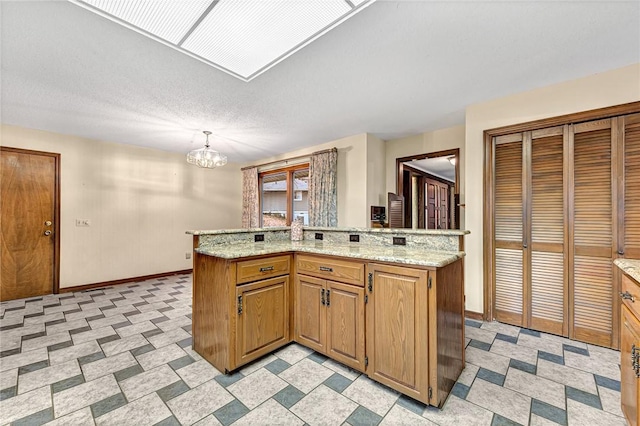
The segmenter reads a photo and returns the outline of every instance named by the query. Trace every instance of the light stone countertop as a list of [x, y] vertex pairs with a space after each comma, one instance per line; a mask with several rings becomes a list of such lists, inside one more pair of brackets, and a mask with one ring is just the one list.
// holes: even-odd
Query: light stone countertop
[[224, 245], [205, 248], [196, 248], [196, 253], [227, 259], [235, 259], [254, 256], [291, 252], [297, 252], [327, 255], [376, 261], [431, 267], [443, 267], [463, 257], [465, 252], [457, 252], [429, 251], [417, 246], [381, 246], [361, 245], [357, 243], [340, 245], [311, 241], [278, 241], [265, 243], [244, 243]]
[[617, 266], [628, 275], [640, 284], [640, 260], [632, 259], [624, 259], [615, 259], [613, 263]]
[[[348, 227], [316, 227], [304, 226], [302, 230], [307, 231], [341, 232], [350, 233], [396, 234], [419, 235], [466, 235], [471, 232], [467, 230], [448, 230], [426, 229], [396, 228], [370, 228]], [[285, 231], [289, 231], [291, 227], [272, 227], [268, 228], [231, 229], [211, 230], [192, 230], [186, 231], [187, 234], [194, 235], [209, 235], [226, 234], [243, 233], [262, 232]]]

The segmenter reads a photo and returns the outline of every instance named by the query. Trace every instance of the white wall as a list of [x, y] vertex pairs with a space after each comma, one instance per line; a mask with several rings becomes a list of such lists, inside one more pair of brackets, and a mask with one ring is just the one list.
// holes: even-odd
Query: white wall
[[[61, 266], [60, 287], [66, 287], [187, 269], [192, 268], [192, 260], [185, 260], [185, 253], [192, 251], [192, 236], [184, 234], [186, 230], [197, 229], [237, 228], [241, 226], [241, 178], [239, 165], [229, 164], [216, 170], [205, 170], [186, 164], [185, 155], [121, 144], [102, 142], [71, 136], [11, 126], [2, 125], [0, 143], [4, 146], [61, 153]], [[91, 227], [75, 227], [75, 218], [91, 220]]]
[[370, 206], [386, 206], [387, 202], [387, 195], [385, 185], [386, 172], [385, 167], [386, 145], [384, 141], [371, 134], [367, 134], [367, 198], [365, 216], [365, 221], [368, 227], [371, 221]]
[[[386, 205], [386, 193], [391, 192], [395, 193], [397, 182], [396, 159], [409, 156], [459, 148], [460, 152], [459, 165], [460, 177], [459, 186], [461, 203], [464, 203], [465, 197], [465, 125], [451, 127], [397, 139], [390, 140], [386, 142], [386, 187], [384, 205]], [[460, 225], [461, 229], [465, 229], [465, 208], [460, 208], [461, 218]]]
[[640, 100], [640, 63], [626, 67], [526, 92], [471, 106], [466, 109], [466, 140], [465, 149], [467, 161], [465, 165], [466, 207], [465, 211], [466, 227], [472, 233], [465, 238], [465, 281], [467, 301], [466, 309], [477, 312], [483, 312], [483, 210], [484, 130], [551, 117], [632, 102]]
[[244, 166], [257, 165], [299, 156], [309, 155], [314, 152], [335, 147], [338, 149], [338, 185], [338, 227], [369, 227], [367, 211], [367, 134], [364, 133], [313, 146], [252, 162]]

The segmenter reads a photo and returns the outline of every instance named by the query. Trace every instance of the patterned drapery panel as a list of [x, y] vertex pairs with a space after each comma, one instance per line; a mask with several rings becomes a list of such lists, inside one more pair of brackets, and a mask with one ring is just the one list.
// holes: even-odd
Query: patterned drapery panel
[[259, 202], [258, 171], [257, 167], [253, 167], [242, 170], [243, 177], [242, 210], [242, 224], [243, 228], [254, 228], [259, 227]]
[[313, 154], [310, 159], [309, 180], [309, 191], [308, 195], [309, 203], [309, 222], [310, 226], [324, 226], [337, 227], [337, 149], [334, 148], [328, 151]]

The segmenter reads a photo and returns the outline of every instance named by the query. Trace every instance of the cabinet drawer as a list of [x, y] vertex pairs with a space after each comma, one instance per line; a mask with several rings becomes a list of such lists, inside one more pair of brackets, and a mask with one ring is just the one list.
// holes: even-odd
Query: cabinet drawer
[[365, 275], [363, 262], [351, 261], [304, 255], [298, 255], [296, 265], [298, 273], [309, 275], [356, 285], [360, 286], [364, 286]]
[[640, 317], [640, 286], [626, 275], [622, 274], [622, 282], [621, 291], [623, 295], [623, 300], [627, 307], [638, 317]]
[[290, 255], [286, 255], [237, 262], [236, 277], [236, 281], [238, 284], [245, 283], [265, 278], [288, 274], [290, 270]]

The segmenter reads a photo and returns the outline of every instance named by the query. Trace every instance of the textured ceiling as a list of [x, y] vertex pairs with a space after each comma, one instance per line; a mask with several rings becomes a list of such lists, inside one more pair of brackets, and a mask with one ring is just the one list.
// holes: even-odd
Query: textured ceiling
[[640, 62], [640, 1], [601, 2], [593, 1], [465, 1], [379, 1], [248, 83], [242, 81], [124, 27], [65, 1], [1, 2], [2, 118], [3, 123], [104, 140], [182, 152], [203, 146], [202, 130], [212, 130], [212, 146], [228, 155], [231, 162], [250, 161], [367, 131], [385, 139], [461, 124], [467, 105]]
[[432, 174], [450, 181], [455, 182], [455, 166], [448, 160], [449, 156], [442, 157], [427, 158], [403, 163], [418, 169]]

